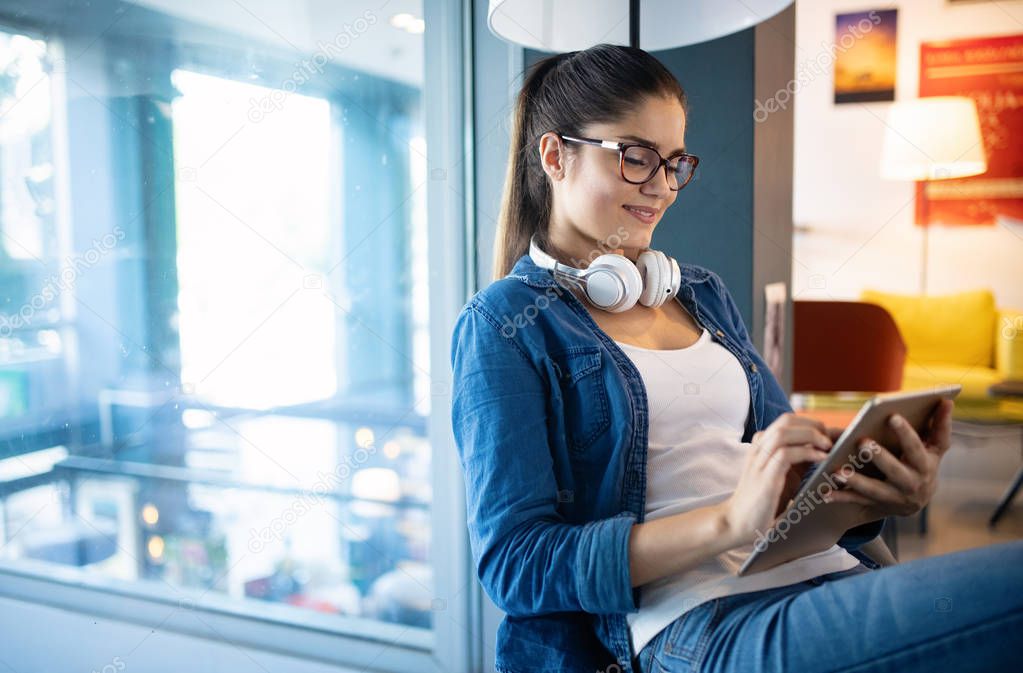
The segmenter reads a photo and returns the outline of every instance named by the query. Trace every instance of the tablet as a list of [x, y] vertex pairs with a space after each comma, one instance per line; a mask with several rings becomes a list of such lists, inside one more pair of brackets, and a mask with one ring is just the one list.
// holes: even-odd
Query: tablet
[[955, 384], [922, 390], [878, 394], [866, 401], [856, 416], [834, 443], [827, 458], [819, 463], [786, 508], [766, 533], [758, 532], [753, 551], [736, 573], [741, 576], [765, 570], [791, 560], [827, 550], [833, 546], [848, 529], [858, 525], [856, 518], [858, 504], [845, 502], [824, 503], [822, 496], [841, 487], [831, 475], [843, 469], [844, 465], [873, 478], [885, 480], [887, 476], [870, 461], [872, 455], [869, 449], [859, 447], [859, 441], [866, 436], [874, 439], [897, 457], [901, 455], [898, 436], [886, 421], [894, 412], [903, 415], [922, 437], [926, 435], [930, 417], [943, 399], [954, 399], [962, 389], [961, 385]]

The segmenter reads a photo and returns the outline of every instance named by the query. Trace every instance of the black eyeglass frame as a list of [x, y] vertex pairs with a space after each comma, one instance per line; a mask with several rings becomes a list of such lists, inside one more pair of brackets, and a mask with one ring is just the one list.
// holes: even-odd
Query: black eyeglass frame
[[[564, 141], [594, 145], [619, 152], [619, 172], [622, 179], [631, 184], [644, 184], [654, 177], [659, 169], [664, 168], [666, 180], [671, 191], [680, 191], [692, 180], [699, 162], [699, 156], [683, 152], [675, 154], [665, 158], [654, 148], [642, 143], [634, 142], [622, 142], [557, 134]], [[653, 167], [649, 175], [643, 180], [639, 182], [627, 179], [624, 174], [624, 157], [626, 150], [632, 147], [641, 147], [650, 150], [659, 157], [659, 163]], [[676, 158], [691, 164], [691, 171], [685, 182], [679, 185], [677, 189], [671, 189], [670, 184], [670, 179], [668, 167], [668, 162]]]

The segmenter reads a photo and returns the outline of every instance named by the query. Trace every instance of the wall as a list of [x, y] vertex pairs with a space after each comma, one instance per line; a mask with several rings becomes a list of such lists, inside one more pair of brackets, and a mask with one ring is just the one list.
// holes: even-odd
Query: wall
[[[919, 288], [922, 237], [919, 227], [913, 227], [913, 184], [881, 180], [878, 168], [887, 103], [833, 105], [833, 70], [829, 68], [798, 91], [795, 97], [794, 225], [793, 284], [796, 299], [823, 298], [855, 299], [863, 287], [873, 287], [914, 294]], [[835, 14], [891, 7], [898, 8], [896, 100], [917, 98], [919, 73], [919, 46], [922, 41], [1023, 33], [1023, 2], [1016, 0], [949, 5], [946, 0], [915, 0], [893, 3], [851, 2], [847, 0], [803, 0], [796, 3], [796, 72], [818, 57], [833, 43]], [[928, 292], [938, 294], [987, 286], [994, 291], [998, 305], [1023, 308], [1023, 222], [1002, 220], [996, 227], [930, 227]], [[802, 226], [813, 227], [807, 234], [800, 231]]]
[[753, 245], [753, 149], [754, 125], [749, 111], [754, 97], [754, 32], [753, 28], [704, 43], [656, 52], [656, 56], [672, 71], [686, 90], [689, 107], [686, 131], [686, 148], [702, 160], [692, 180], [665, 213], [654, 234], [652, 247], [661, 249], [678, 260], [708, 267], [722, 276], [749, 326], [752, 317]]

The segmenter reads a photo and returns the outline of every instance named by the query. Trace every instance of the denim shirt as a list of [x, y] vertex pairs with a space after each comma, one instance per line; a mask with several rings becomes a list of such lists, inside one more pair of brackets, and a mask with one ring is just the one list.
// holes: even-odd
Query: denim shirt
[[[474, 294], [457, 317], [450, 346], [453, 375], [452, 425], [465, 480], [468, 533], [472, 554], [481, 586], [505, 615], [497, 630], [495, 667], [501, 673], [637, 671], [626, 614], [638, 610], [639, 588], [630, 586], [628, 544], [631, 528], [644, 520], [648, 421], [648, 406], [644, 384], [633, 362], [596, 323], [582, 302], [524, 253], [508, 275]], [[742, 442], [792, 408], [782, 388], [752, 344], [735, 302], [717, 273], [697, 265], [680, 263], [682, 282], [676, 300], [744, 367], [751, 399]], [[838, 543], [862, 560], [856, 549], [880, 533], [883, 519], [849, 529]]]

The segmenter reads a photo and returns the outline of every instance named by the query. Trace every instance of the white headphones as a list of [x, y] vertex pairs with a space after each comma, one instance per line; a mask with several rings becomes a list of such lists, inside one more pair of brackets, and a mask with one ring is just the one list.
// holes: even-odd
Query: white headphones
[[657, 308], [677, 294], [681, 284], [680, 268], [676, 260], [657, 250], [646, 250], [640, 253], [635, 264], [623, 255], [615, 253], [602, 254], [590, 263], [586, 269], [578, 269], [561, 263], [539, 248], [535, 235], [530, 240], [530, 257], [540, 267], [552, 270], [556, 279], [561, 279], [583, 291], [588, 301], [595, 306], [609, 312], [618, 313], [632, 308], [638, 301], [645, 306]]

